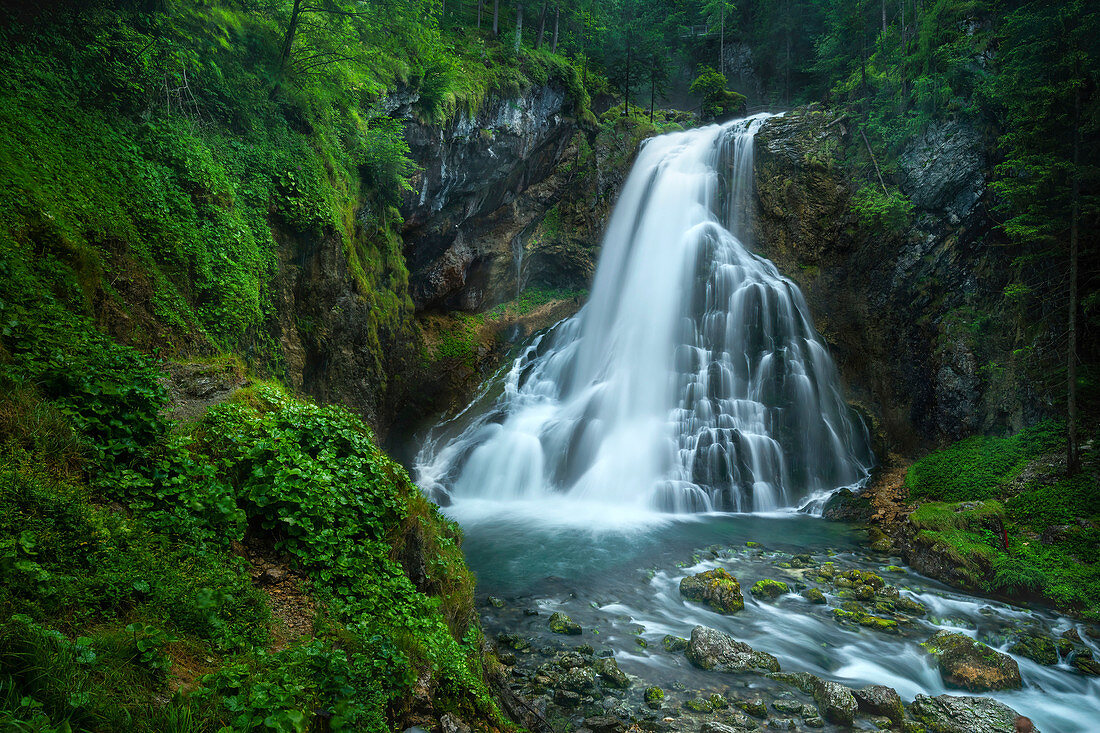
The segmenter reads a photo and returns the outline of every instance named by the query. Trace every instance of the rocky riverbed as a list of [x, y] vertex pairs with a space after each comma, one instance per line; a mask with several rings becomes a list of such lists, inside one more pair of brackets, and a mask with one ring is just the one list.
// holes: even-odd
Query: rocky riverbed
[[[895, 564], [899, 558], [860, 549], [860, 535], [810, 518], [726, 518], [695, 522], [692, 533], [706, 536], [716, 530], [772, 530], [773, 536], [798, 537], [817, 547], [801, 551], [784, 541], [743, 540], [688, 550], [675, 528], [655, 529], [656, 538], [627, 540], [618, 558], [616, 542], [589, 537], [588, 555], [603, 557], [570, 577], [540, 575], [537, 546], [513, 553], [509, 567], [483, 570], [481, 609], [484, 624], [513, 692], [528, 701], [533, 725], [554, 731], [702, 731], [793, 730], [1014, 731], [1017, 715], [1034, 720], [1036, 731], [1084, 731], [1100, 712], [1100, 687], [1092, 660], [1100, 633], [1040, 608], [1027, 609], [964, 596]], [[518, 566], [528, 567], [524, 582], [504, 578]], [[662, 532], [678, 535], [672, 543], [663, 542]], [[479, 566], [477, 540], [470, 559]]]

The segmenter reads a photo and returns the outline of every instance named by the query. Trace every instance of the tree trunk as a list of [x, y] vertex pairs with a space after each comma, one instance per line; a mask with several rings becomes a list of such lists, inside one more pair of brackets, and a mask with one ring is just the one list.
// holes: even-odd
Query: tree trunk
[[481, 26], [482, 12], [484, 0], [477, 0], [477, 29], [480, 30]]
[[282, 50], [280, 56], [280, 69], [285, 70], [288, 64], [291, 54], [294, 40], [300, 21], [302, 0], [294, 0], [291, 17], [287, 30]]
[[539, 30], [536, 39], [535, 47], [536, 49], [540, 48], [544, 37], [546, 14], [546, 0], [543, 0], [539, 20]]
[[441, 7], [441, 22], [440, 24], [442, 28], [443, 23], [446, 13], [446, 0], [442, 0]]
[[552, 44], [552, 52], [556, 53], [558, 48], [559, 32], [560, 11], [560, 7], [556, 2], [555, 7], [555, 14], [553, 35]]
[[522, 38], [523, 16], [523, 5], [521, 0], [517, 0], [516, 7], [516, 27], [515, 50], [516, 54], [518, 55], [521, 46]]
[[1071, 214], [1069, 270], [1068, 338], [1067, 357], [1067, 471], [1071, 476], [1079, 470], [1079, 457], [1077, 441], [1077, 416], [1076, 393], [1077, 369], [1077, 326], [1076, 322], [1077, 310], [1078, 247], [1080, 206], [1080, 178], [1078, 169], [1080, 145], [1080, 86], [1075, 93]]
[[499, 0], [494, 0], [493, 11], [493, 18], [492, 33], [494, 37], [498, 36], [499, 32]]
[[649, 120], [652, 125], [654, 116], [655, 99], [656, 79], [657, 74], [655, 65], [651, 70], [651, 96], [649, 114]]
[[881, 5], [881, 10], [882, 32], [883, 36], [885, 37], [887, 30], [886, 0], [882, 0]]

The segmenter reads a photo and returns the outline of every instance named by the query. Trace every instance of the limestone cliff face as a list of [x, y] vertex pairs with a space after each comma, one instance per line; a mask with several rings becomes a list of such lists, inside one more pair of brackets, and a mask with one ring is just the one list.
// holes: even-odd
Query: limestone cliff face
[[980, 135], [962, 122], [935, 125], [909, 144], [898, 160], [897, 183], [915, 207], [911, 222], [895, 232], [861, 222], [851, 203], [856, 185], [837, 161], [840, 155], [863, 143], [857, 132], [828, 110], [809, 108], [767, 121], [757, 137], [755, 159], [757, 196], [756, 241], [759, 250], [799, 283], [855, 399], [871, 417], [878, 440], [877, 450], [909, 451], [923, 443], [956, 438], [1004, 425], [1019, 426], [1036, 420], [1045, 407], [1032, 392], [1012, 353], [1015, 327], [1001, 297], [1009, 275], [1009, 258], [986, 212], [989, 163]]
[[411, 275], [411, 293], [418, 309], [474, 311], [500, 301], [503, 294], [515, 294], [518, 253], [512, 250], [532, 217], [524, 216], [524, 202], [517, 202], [524, 192], [546, 179], [556, 168], [576, 129], [562, 89], [550, 83], [515, 98], [496, 101], [476, 115], [462, 114], [445, 128], [409, 121], [405, 134], [421, 171], [413, 183], [417, 190], [407, 196], [403, 205], [405, 252]]

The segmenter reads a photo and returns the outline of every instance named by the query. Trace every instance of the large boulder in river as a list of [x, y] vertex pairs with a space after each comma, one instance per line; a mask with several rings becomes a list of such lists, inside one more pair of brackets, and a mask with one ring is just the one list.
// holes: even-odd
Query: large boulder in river
[[[1018, 713], [1004, 704], [990, 698], [941, 695], [934, 698], [918, 694], [910, 707], [910, 714], [922, 724], [929, 733], [1016, 733], [1015, 723]], [[1034, 733], [1038, 733], [1038, 729], [1034, 729]]]
[[854, 690], [853, 694], [856, 700], [859, 711], [870, 715], [887, 717], [895, 722], [900, 722], [904, 717], [904, 709], [900, 696], [893, 688], [882, 685], [870, 685], [860, 689]]
[[754, 650], [749, 646], [719, 631], [698, 625], [692, 631], [686, 656], [695, 665], [703, 669], [727, 672], [748, 672], [754, 670], [777, 672], [781, 669], [776, 658], [772, 655]]
[[960, 633], [940, 630], [924, 644], [925, 649], [937, 658], [943, 680], [948, 685], [974, 691], [1017, 689], [1023, 685], [1017, 663], [1012, 658]]
[[845, 521], [859, 523], [864, 523], [869, 521], [874, 510], [869, 497], [844, 488], [834, 492], [827, 500], [823, 508], [822, 515], [824, 519], [835, 521]]
[[815, 701], [825, 719], [836, 724], [850, 726], [853, 721], [858, 705], [852, 690], [836, 682], [821, 680], [817, 685], [813, 693]]
[[690, 600], [706, 604], [717, 612], [727, 614], [742, 610], [745, 605], [738, 580], [721, 567], [681, 579], [679, 588], [681, 595]]

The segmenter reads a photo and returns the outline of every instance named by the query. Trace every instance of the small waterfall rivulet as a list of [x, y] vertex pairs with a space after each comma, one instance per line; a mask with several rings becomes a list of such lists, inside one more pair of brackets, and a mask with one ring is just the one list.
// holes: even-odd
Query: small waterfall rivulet
[[443, 424], [428, 438], [415, 462], [420, 486], [441, 501], [570, 499], [594, 504], [675, 512], [762, 511], [799, 505], [817, 494], [864, 481], [872, 461], [865, 429], [842, 398], [833, 362], [814, 329], [801, 293], [773, 264], [746, 249], [752, 191], [753, 137], [768, 115], [653, 138], [643, 145], [609, 223], [589, 301], [579, 314], [559, 324], [533, 343], [514, 363], [494, 403], [469, 407], [462, 423]]

